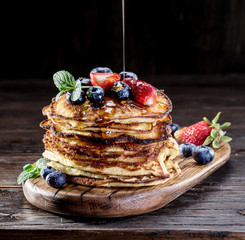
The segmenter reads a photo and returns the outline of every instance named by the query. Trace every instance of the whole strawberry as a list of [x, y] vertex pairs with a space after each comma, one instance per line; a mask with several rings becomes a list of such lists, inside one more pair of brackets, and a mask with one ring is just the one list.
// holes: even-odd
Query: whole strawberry
[[212, 143], [213, 148], [219, 148], [220, 146], [220, 142], [228, 142], [232, 140], [229, 136], [224, 136], [226, 132], [222, 130], [231, 125], [229, 122], [227, 122], [221, 125], [217, 123], [218, 120], [221, 113], [219, 112], [212, 121], [213, 122], [209, 121], [205, 116], [203, 119], [203, 121], [201, 121], [188, 127], [185, 127], [175, 132], [174, 135], [176, 139], [183, 143], [192, 143], [198, 146], [199, 145], [208, 145]]
[[188, 127], [185, 127], [177, 131], [176, 131], [174, 135], [176, 139], [184, 143], [192, 143], [196, 145], [202, 145], [207, 137], [210, 135], [212, 129], [211, 128], [209, 124], [204, 121], [201, 121]]

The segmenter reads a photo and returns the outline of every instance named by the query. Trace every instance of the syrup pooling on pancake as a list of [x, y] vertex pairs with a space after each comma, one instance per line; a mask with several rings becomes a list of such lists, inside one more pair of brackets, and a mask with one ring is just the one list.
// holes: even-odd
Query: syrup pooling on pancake
[[[137, 99], [133, 91], [136, 91], [137, 85], [131, 87], [134, 96], [129, 99], [117, 99], [114, 92], [106, 91], [104, 98], [99, 104], [95, 104], [89, 100], [92, 97], [79, 100], [81, 104], [76, 104], [67, 98], [66, 92], [53, 99], [49, 106], [43, 107], [43, 113], [48, 118], [41, 123], [41, 127], [47, 130], [43, 140], [45, 148], [43, 156], [51, 160], [50, 166], [67, 174], [69, 180], [76, 183], [94, 186], [146, 186], [159, 184], [165, 182], [172, 177], [176, 170], [179, 172], [178, 166], [171, 161], [179, 154], [177, 142], [171, 136], [169, 126], [171, 122], [171, 117], [169, 113], [172, 109], [171, 100], [161, 91], [151, 89], [151, 93], [156, 95], [152, 98], [143, 98], [140, 94]], [[117, 86], [130, 88], [125, 84], [120, 85], [120, 82]], [[137, 88], [142, 88], [142, 80]], [[111, 72], [109, 75], [115, 77]]]

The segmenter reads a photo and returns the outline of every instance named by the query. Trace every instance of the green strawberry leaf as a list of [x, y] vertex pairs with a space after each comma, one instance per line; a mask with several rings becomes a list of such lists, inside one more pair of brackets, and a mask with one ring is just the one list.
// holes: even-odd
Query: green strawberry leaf
[[221, 113], [222, 112], [219, 112], [212, 121], [213, 124], [216, 124], [218, 120]]
[[203, 145], [207, 146], [208, 145], [214, 140], [212, 136], [208, 136], [205, 140], [203, 144]]
[[231, 124], [230, 122], [226, 122], [220, 126], [220, 129], [223, 130], [223, 129], [228, 127], [232, 125]]
[[231, 137], [225, 136], [221, 136], [220, 140], [223, 142], [227, 142], [226, 143], [231, 141], [233, 139]]
[[210, 133], [210, 136], [207, 137], [204, 142], [203, 145], [208, 145], [212, 143], [212, 146], [215, 148], [219, 148], [221, 142], [229, 142], [233, 139], [227, 136], [223, 136], [227, 133], [225, 131], [221, 131], [225, 128], [230, 126], [231, 124], [230, 122], [226, 122], [221, 125], [218, 122], [221, 112], [219, 112], [211, 122], [205, 117], [202, 119], [208, 124], [210, 124], [212, 129]]
[[220, 146], [220, 145], [217, 139], [214, 139], [213, 143], [212, 141], [212, 146], [215, 148], [219, 148]]
[[213, 139], [217, 138], [218, 134], [218, 132], [214, 129], [213, 128], [210, 134]]
[[205, 116], [203, 119], [207, 124], [212, 125], [212, 124]]

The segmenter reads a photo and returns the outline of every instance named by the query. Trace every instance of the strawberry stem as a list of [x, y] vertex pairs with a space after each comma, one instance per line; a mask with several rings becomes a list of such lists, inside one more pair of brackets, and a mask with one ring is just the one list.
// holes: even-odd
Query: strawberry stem
[[230, 126], [231, 124], [230, 122], [226, 122], [221, 125], [218, 122], [221, 112], [219, 112], [212, 121], [213, 122], [209, 121], [205, 116], [203, 119], [207, 124], [209, 124], [212, 129], [211, 133], [210, 131], [210, 136], [207, 137], [204, 142], [203, 145], [208, 145], [213, 144], [211, 145], [215, 148], [219, 148], [221, 142], [229, 142], [233, 139], [225, 135], [226, 133], [223, 129]]

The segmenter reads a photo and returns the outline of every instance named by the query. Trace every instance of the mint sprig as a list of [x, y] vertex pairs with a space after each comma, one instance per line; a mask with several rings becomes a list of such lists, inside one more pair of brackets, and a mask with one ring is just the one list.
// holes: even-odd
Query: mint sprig
[[76, 82], [74, 77], [67, 71], [63, 70], [56, 72], [53, 76], [54, 83], [59, 90], [62, 91], [66, 89], [73, 89], [73, 86], [74, 88]]
[[74, 101], [78, 100], [81, 94], [82, 89], [85, 88], [89, 88], [89, 86], [82, 86], [81, 83], [80, 79], [75, 80], [75, 79], [68, 71], [62, 70], [57, 72], [53, 75], [53, 79], [54, 83], [59, 90], [60, 91], [56, 96], [56, 102], [62, 94], [67, 91], [72, 90], [71, 99], [73, 101]]
[[32, 164], [28, 164], [23, 167], [23, 169], [24, 171], [19, 175], [17, 179], [17, 183], [20, 184], [26, 181], [27, 179], [35, 177], [40, 174], [41, 169], [49, 162], [51, 161], [45, 158], [41, 158], [36, 162], [36, 166], [35, 166]]
[[211, 145], [215, 148], [219, 148], [221, 142], [229, 142], [233, 139], [231, 137], [225, 136], [226, 132], [227, 131], [223, 131], [223, 129], [228, 127], [232, 124], [230, 122], [226, 122], [221, 125], [218, 122], [221, 112], [219, 112], [212, 121], [210, 121], [205, 117], [202, 119], [208, 124], [209, 124], [212, 129], [210, 134], [205, 140], [203, 144], [204, 145], [208, 145], [213, 144]]

